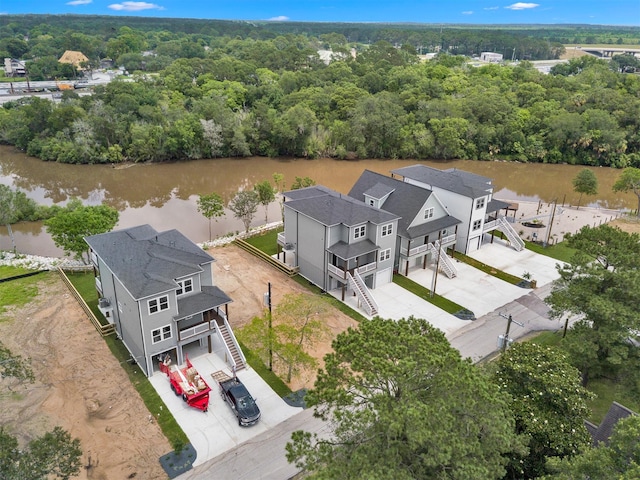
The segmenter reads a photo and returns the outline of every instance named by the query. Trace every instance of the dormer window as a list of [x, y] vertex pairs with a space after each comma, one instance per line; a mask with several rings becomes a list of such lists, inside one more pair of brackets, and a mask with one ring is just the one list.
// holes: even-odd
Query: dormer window
[[434, 215], [434, 208], [432, 207], [428, 208], [424, 211], [424, 219], [429, 219], [433, 217]]
[[354, 228], [354, 234], [353, 238], [355, 239], [359, 239], [365, 236], [366, 232], [366, 227], [367, 226], [363, 225]]
[[190, 279], [186, 279], [178, 281], [177, 280], [178, 286], [179, 284], [176, 294], [179, 296], [193, 291], [193, 283], [192, 279], [188, 278]]

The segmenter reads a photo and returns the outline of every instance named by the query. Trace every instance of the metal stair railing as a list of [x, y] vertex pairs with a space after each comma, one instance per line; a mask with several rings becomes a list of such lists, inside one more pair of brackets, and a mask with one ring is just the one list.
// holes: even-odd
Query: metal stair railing
[[521, 251], [526, 247], [524, 242], [510, 224], [506, 220], [503, 216], [498, 219], [498, 229], [506, 235], [508, 239], [511, 243], [516, 251]]

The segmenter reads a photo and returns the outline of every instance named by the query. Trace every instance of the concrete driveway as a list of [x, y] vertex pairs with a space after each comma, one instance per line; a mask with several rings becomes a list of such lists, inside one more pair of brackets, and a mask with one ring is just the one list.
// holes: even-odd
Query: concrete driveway
[[291, 407], [284, 402], [253, 369], [240, 370], [237, 375], [257, 401], [262, 414], [260, 421], [252, 427], [240, 427], [235, 416], [229, 406], [222, 400], [216, 383], [210, 374], [221, 369], [231, 375], [229, 368], [217, 354], [208, 354], [205, 349], [193, 350], [189, 349], [189, 357], [192, 363], [211, 388], [209, 410], [205, 413], [188, 405], [172, 392], [167, 376], [159, 372], [150, 378], [152, 384], [167, 406], [170, 411], [189, 439], [197, 454], [194, 467], [220, 455], [226, 451], [254, 438], [300, 412], [302, 408]]

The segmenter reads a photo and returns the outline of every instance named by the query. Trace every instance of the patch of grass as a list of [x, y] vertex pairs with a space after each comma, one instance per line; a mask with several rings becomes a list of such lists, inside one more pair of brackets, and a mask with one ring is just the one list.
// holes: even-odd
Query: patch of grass
[[453, 258], [457, 259], [471, 266], [495, 277], [514, 285], [518, 285], [528, 281], [524, 279], [500, 270], [470, 257], [459, 252], [454, 252], [449, 250]]
[[[0, 284], [0, 314], [4, 313], [9, 306], [21, 307], [30, 302], [38, 293], [38, 288], [37, 284], [43, 279], [43, 275], [51, 275], [46, 274], [32, 276], [6, 282]], [[14, 275], [19, 275], [19, 272]]]
[[258, 234], [245, 239], [246, 242], [257, 248], [267, 254], [271, 256], [277, 254], [277, 235], [283, 231], [282, 227], [276, 229], [270, 230], [263, 233]]
[[239, 342], [241, 348], [249, 364], [272, 389], [281, 397], [283, 397], [292, 393], [291, 389], [272, 371], [271, 372], [261, 359], [243, 344]]
[[532, 337], [530, 341], [541, 346], [558, 347], [562, 340], [563, 330], [558, 331], [549, 331], [537, 332], [534, 337]]
[[544, 255], [569, 264], [571, 259], [577, 250], [569, 247], [564, 241], [557, 244], [545, 247], [538, 243], [527, 241], [525, 241], [526, 248], [538, 254]]
[[33, 272], [33, 270], [28, 269], [21, 267], [16, 267], [8, 265], [0, 265], [0, 279], [10, 278], [16, 276], [24, 274]]
[[344, 303], [327, 293], [323, 291], [317, 286], [308, 281], [307, 279], [298, 274], [291, 278], [311, 292], [320, 295], [322, 295], [326, 302], [332, 306], [353, 319], [358, 322], [367, 318]]
[[437, 294], [438, 293], [432, 295], [430, 290], [425, 287], [406, 277], [395, 273], [393, 277], [393, 282], [405, 289], [452, 315], [468, 309], [448, 299]]
[[596, 398], [587, 402], [592, 412], [589, 420], [595, 423], [600, 424], [614, 400], [636, 412], [640, 412], [640, 400], [624, 383], [616, 382], [610, 379], [598, 378], [589, 381], [587, 388], [591, 391], [596, 394]]
[[90, 272], [66, 272], [67, 276], [78, 292], [85, 301], [95, 316], [103, 326], [108, 323], [98, 308], [98, 295], [95, 284], [95, 276]]

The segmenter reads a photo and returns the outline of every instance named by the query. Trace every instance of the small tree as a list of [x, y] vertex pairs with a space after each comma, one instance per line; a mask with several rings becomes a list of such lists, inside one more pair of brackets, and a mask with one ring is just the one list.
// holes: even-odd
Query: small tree
[[626, 192], [631, 191], [638, 197], [638, 204], [636, 212], [636, 216], [640, 217], [640, 168], [629, 167], [623, 170], [620, 176], [613, 186], [613, 192]]
[[284, 175], [276, 172], [271, 175], [273, 179], [275, 188], [274, 189], [279, 196], [280, 207], [281, 213], [282, 221], [284, 221], [284, 199], [283, 194], [285, 187]]
[[588, 168], [583, 169], [574, 177], [573, 182], [574, 191], [580, 195], [577, 207], [579, 209], [581, 203], [581, 199], [583, 194], [590, 195], [594, 195], [597, 193], [598, 183], [597, 178], [593, 171]]
[[291, 186], [291, 190], [295, 190], [304, 188], [316, 185], [315, 181], [309, 177], [301, 177], [295, 176], [295, 180]]
[[80, 447], [80, 441], [76, 438], [72, 439], [69, 433], [57, 425], [52, 431], [30, 441], [25, 448], [20, 449], [16, 438], [7, 432], [4, 427], [0, 427], [0, 477], [4, 480], [19, 480], [23, 479], [38, 480], [45, 480], [52, 478], [67, 480], [78, 475], [80, 471], [82, 451]]
[[44, 222], [45, 227], [58, 247], [63, 249], [66, 255], [73, 254], [75, 259], [82, 260], [85, 264], [89, 264], [88, 247], [83, 238], [89, 236], [104, 233], [111, 231], [117, 223], [119, 216], [118, 211], [108, 206], [84, 206], [79, 199], [73, 198], [65, 208], [60, 209], [55, 215]]
[[248, 233], [252, 221], [257, 209], [259, 202], [258, 194], [254, 191], [239, 191], [229, 203], [228, 208], [233, 212], [235, 217], [239, 219], [243, 222], [245, 229], [245, 233]]
[[274, 201], [276, 192], [274, 187], [268, 180], [264, 180], [264, 181], [255, 185], [254, 190], [258, 194], [259, 202], [264, 207], [265, 211], [265, 224], [268, 223], [268, 207], [271, 202]]
[[589, 397], [589, 392], [580, 385], [580, 372], [570, 364], [565, 355], [559, 351], [526, 342], [514, 345], [489, 368], [495, 368], [495, 379], [500, 389], [509, 393], [512, 398], [512, 408], [516, 421], [516, 431], [527, 437], [529, 450], [527, 455], [514, 457], [508, 468], [507, 478], [538, 478], [546, 473], [545, 464], [548, 457], [563, 457], [586, 448], [591, 441], [583, 422], [589, 413], [586, 401]]
[[0, 184], [0, 225], [6, 225], [11, 242], [13, 251], [16, 252], [16, 245], [11, 226], [13, 224], [26, 219], [33, 215], [37, 206], [34, 200], [28, 198], [24, 192], [17, 190], [13, 190], [8, 186]]
[[209, 242], [212, 238], [211, 227], [211, 219], [220, 217], [224, 215], [224, 204], [222, 198], [217, 193], [213, 193], [206, 195], [200, 195], [197, 201], [197, 207], [199, 212], [208, 219], [209, 227]]
[[5, 378], [13, 378], [21, 383], [26, 381], [30, 382], [34, 382], [34, 375], [30, 363], [28, 359], [24, 359], [19, 355], [15, 355], [0, 342], [0, 379]]

